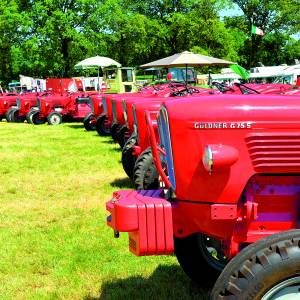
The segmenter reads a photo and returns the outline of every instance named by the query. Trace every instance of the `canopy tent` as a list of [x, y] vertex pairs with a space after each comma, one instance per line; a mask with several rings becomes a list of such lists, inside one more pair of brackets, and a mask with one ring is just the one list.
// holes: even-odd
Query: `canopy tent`
[[225, 65], [231, 65], [236, 63], [229, 61], [208, 56], [194, 53], [187, 51], [183, 51], [185, 52], [178, 53], [171, 56], [154, 61], [140, 66], [142, 68], [165, 67], [185, 67], [186, 69], [186, 74], [187, 72], [187, 67], [211, 66], [220, 65], [220, 66]]
[[183, 51], [185, 52], [175, 54], [171, 56], [154, 61], [140, 66], [142, 68], [163, 67], [167, 67], [171, 66], [176, 67], [183, 67], [187, 66], [194, 67], [204, 66], [223, 65], [231, 65], [236, 63], [229, 61], [208, 56], [202, 55], [187, 51]]
[[83, 60], [76, 64], [75, 67], [77, 69], [85, 69], [98, 68], [98, 85], [97, 83], [99, 94], [100, 92], [100, 83], [99, 85], [100, 79], [100, 68], [112, 66], [121, 67], [121, 64], [114, 60], [110, 58], [101, 56], [94, 56], [96, 57], [91, 57]]

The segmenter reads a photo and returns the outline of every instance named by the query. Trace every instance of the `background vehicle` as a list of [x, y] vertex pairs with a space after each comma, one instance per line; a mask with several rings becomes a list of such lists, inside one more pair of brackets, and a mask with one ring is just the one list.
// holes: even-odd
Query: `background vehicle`
[[63, 118], [67, 119], [78, 120], [82, 121], [87, 114], [91, 112], [91, 99], [83, 94], [70, 94], [60, 95], [62, 94], [45, 95], [37, 98], [37, 102], [38, 110], [33, 109], [28, 112], [27, 117], [30, 123], [36, 124], [42, 124], [47, 121], [49, 125], [56, 125], [62, 123]]
[[135, 78], [135, 72], [134, 68], [126, 67], [119, 68], [115, 67], [110, 67], [108, 68], [104, 68], [103, 77], [103, 79], [106, 85], [106, 93], [125, 93], [136, 92], [137, 90], [135, 83], [136, 79]]

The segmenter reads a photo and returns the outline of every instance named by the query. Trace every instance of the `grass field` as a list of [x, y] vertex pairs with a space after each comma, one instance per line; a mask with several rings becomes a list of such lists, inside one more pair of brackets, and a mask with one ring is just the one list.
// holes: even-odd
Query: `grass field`
[[100, 137], [94, 132], [86, 132], [80, 123], [65, 124], [58, 126], [37, 126], [0, 122], [0, 176], [1, 180], [0, 191], [0, 299], [7, 299], [181, 299], [206, 299], [205, 292], [191, 282], [182, 271], [174, 256], [136, 257], [129, 253], [127, 243], [127, 234], [123, 233], [119, 239], [114, 239], [112, 231], [106, 225], [105, 203], [110, 197], [112, 192], [117, 189], [132, 188], [130, 181], [126, 178], [120, 163], [120, 148], [108, 138]]

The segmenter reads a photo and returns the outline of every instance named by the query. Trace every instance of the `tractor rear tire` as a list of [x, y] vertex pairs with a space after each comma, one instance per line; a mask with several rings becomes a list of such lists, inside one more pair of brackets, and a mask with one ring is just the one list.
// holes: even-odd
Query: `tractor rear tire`
[[47, 117], [47, 118], [48, 125], [58, 125], [62, 123], [62, 115], [60, 113], [56, 112], [51, 112]]
[[19, 116], [19, 110], [20, 109], [16, 108], [15, 109], [11, 111], [10, 116], [10, 118], [12, 122], [21, 123], [25, 121], [25, 117], [23, 116]]
[[95, 116], [91, 113], [89, 114], [85, 117], [83, 121], [84, 127], [87, 131], [92, 131], [96, 130], [96, 120]]
[[116, 134], [117, 140], [117, 141], [122, 149], [123, 149], [124, 146], [128, 139], [129, 131], [128, 129], [125, 125], [123, 126], [118, 130]]
[[262, 239], [246, 247], [228, 263], [218, 279], [211, 293], [211, 300], [225, 299], [236, 300], [248, 299], [251, 300], [292, 299], [300, 299], [300, 230], [292, 230], [274, 234]]
[[36, 110], [30, 115], [30, 119], [32, 123], [32, 124], [36, 125], [40, 125], [45, 123], [45, 119], [44, 118], [40, 118], [39, 113], [40, 115], [40, 111]]
[[12, 114], [16, 108], [10, 107], [12, 108], [10, 108], [6, 111], [5, 116], [7, 122], [12, 122], [12, 117], [11, 119], [12, 115]]
[[185, 273], [196, 283], [202, 286], [209, 287], [214, 283], [227, 263], [227, 259], [225, 257], [219, 249], [220, 243], [218, 241], [208, 237], [201, 233], [196, 233], [184, 238], [180, 238], [174, 237], [174, 241], [175, 253], [178, 261]]
[[111, 135], [111, 130], [107, 123], [107, 117], [104, 115], [100, 116], [99, 116], [96, 121], [96, 129], [97, 133], [101, 136], [107, 136]]
[[159, 176], [155, 166], [153, 162], [152, 152], [150, 147], [148, 148], [142, 152], [136, 161], [133, 173], [133, 179], [135, 187], [138, 190], [147, 190], [158, 189], [159, 187], [159, 179], [158, 181]]
[[124, 146], [122, 150], [122, 157], [121, 159], [123, 168], [125, 172], [129, 178], [133, 179], [134, 169], [136, 160], [136, 156], [134, 155], [133, 154], [133, 146], [136, 144], [137, 140], [136, 135], [132, 135], [127, 141]]

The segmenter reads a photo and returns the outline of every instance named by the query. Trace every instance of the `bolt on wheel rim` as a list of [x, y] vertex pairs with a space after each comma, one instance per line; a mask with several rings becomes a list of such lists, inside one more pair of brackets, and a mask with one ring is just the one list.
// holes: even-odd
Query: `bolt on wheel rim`
[[275, 286], [265, 294], [262, 298], [262, 300], [293, 300], [300, 299], [300, 276], [298, 276], [283, 281], [278, 284]]

